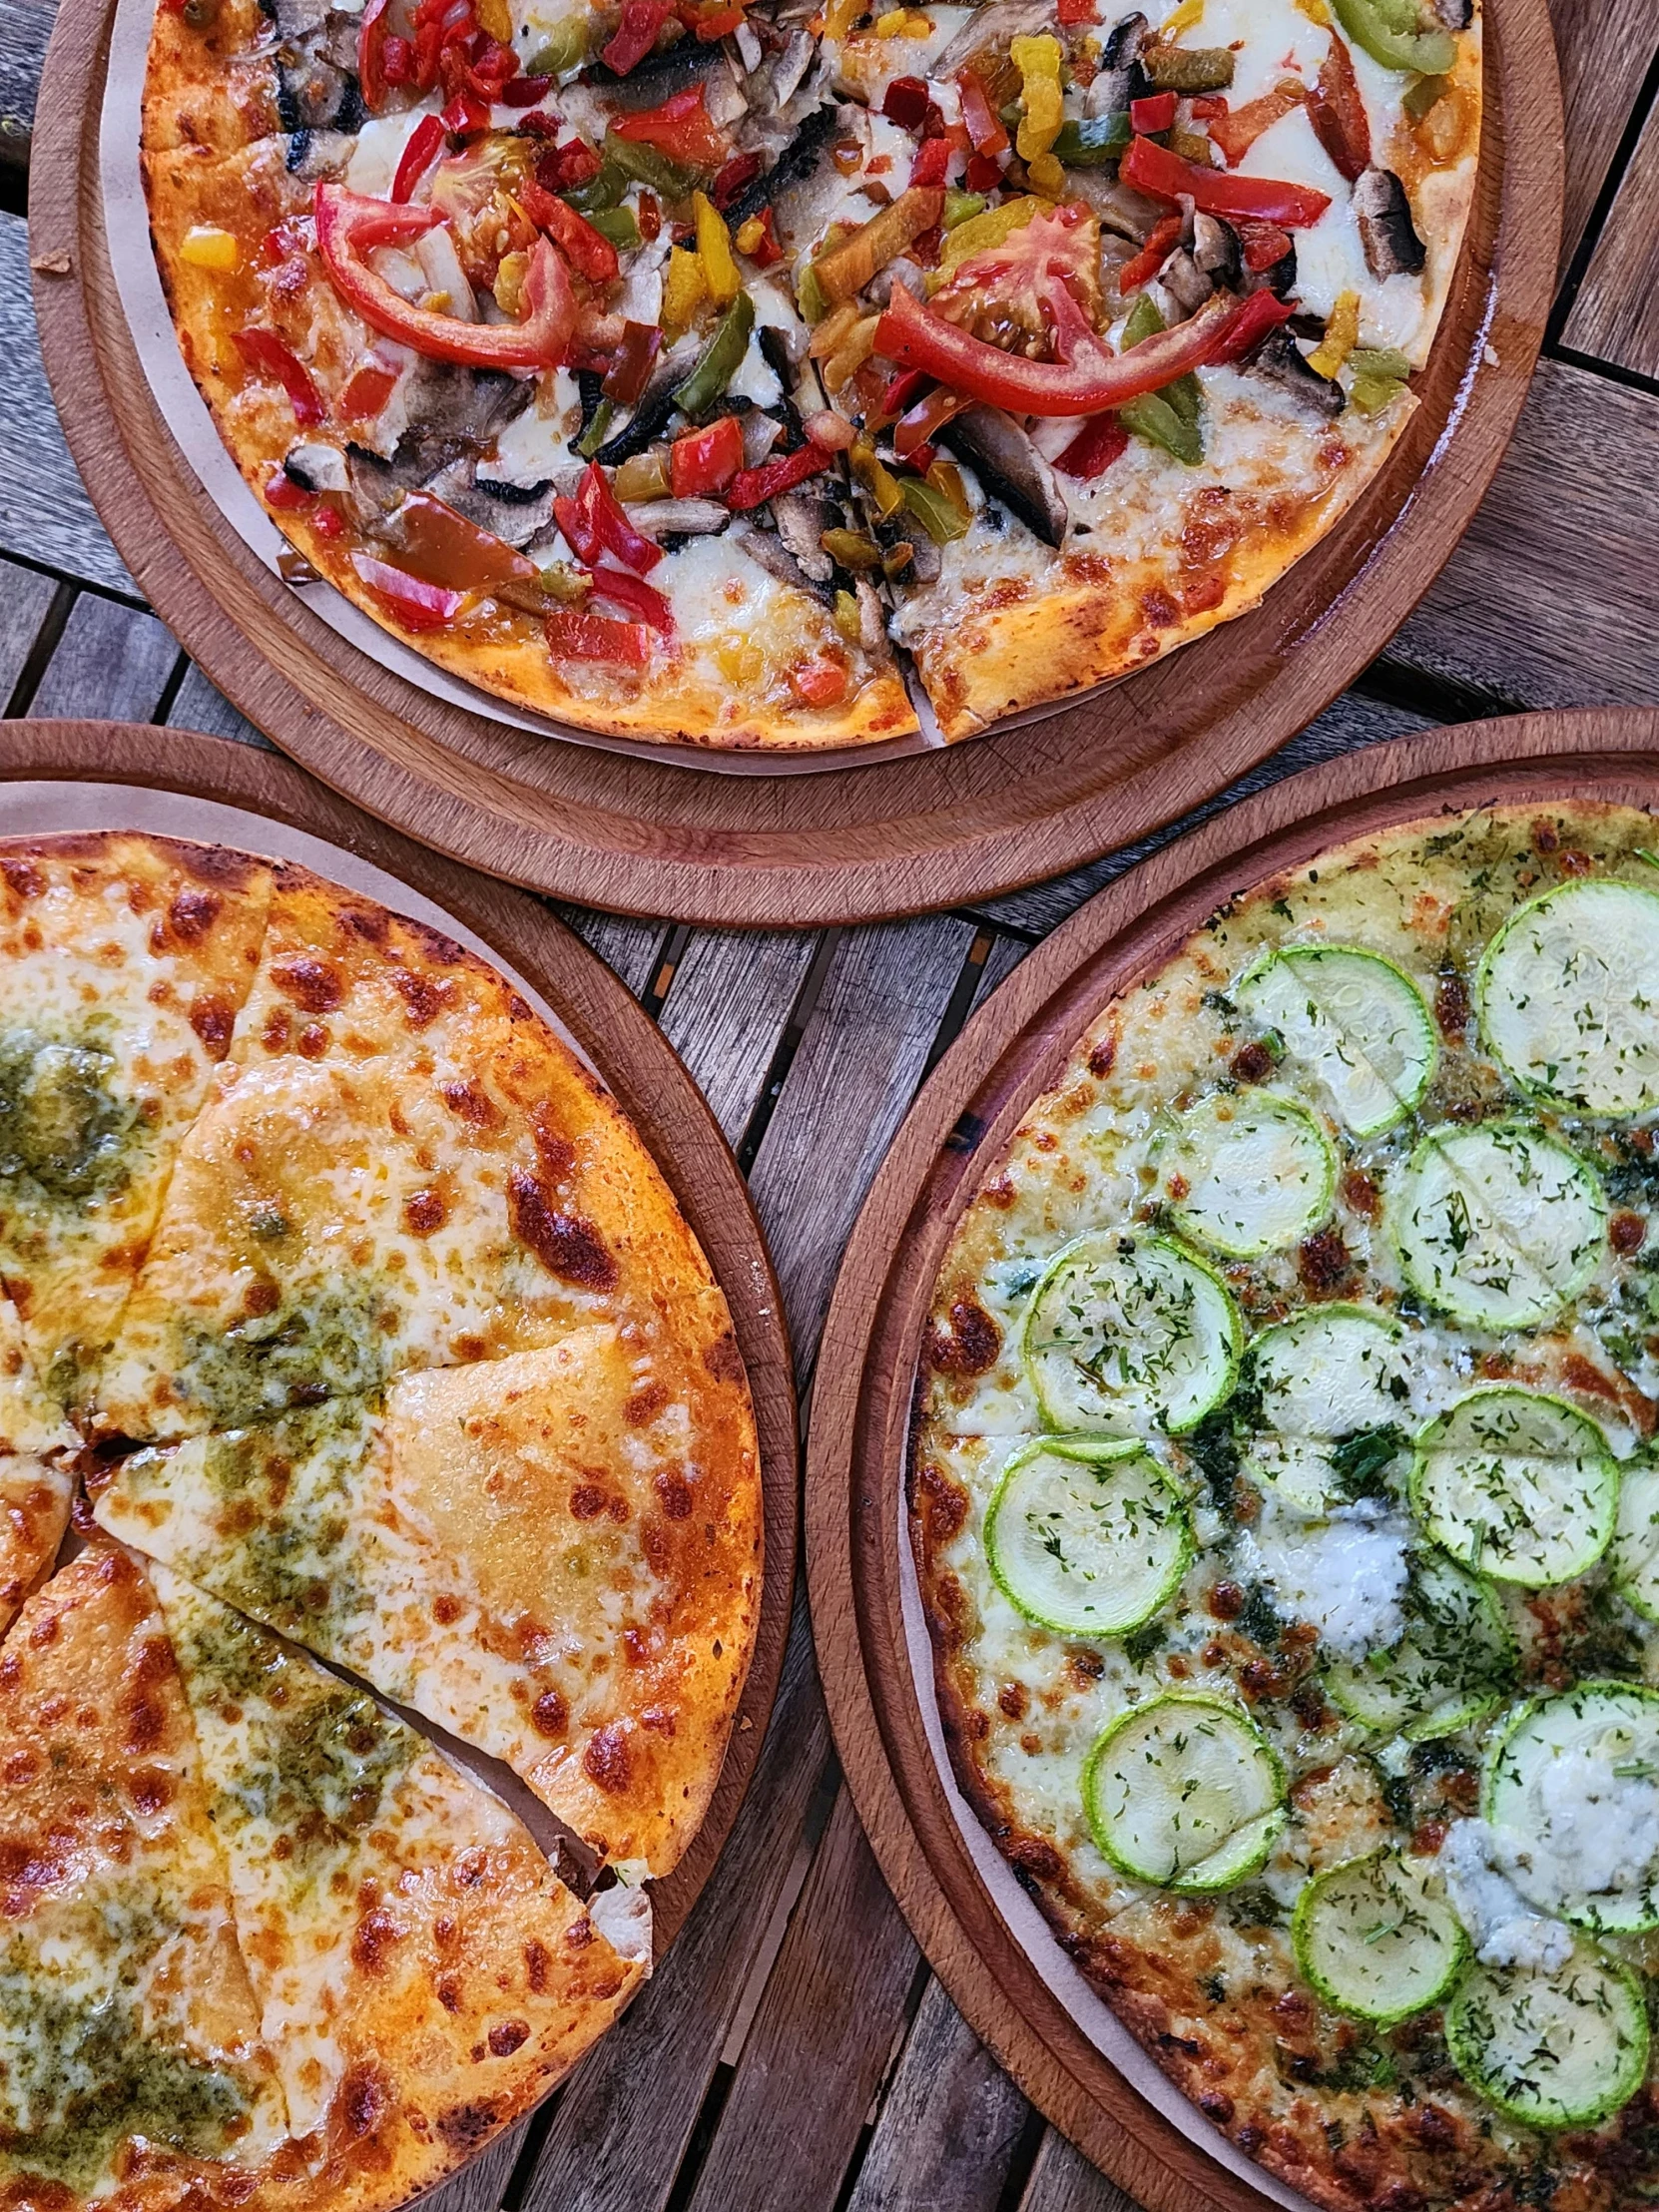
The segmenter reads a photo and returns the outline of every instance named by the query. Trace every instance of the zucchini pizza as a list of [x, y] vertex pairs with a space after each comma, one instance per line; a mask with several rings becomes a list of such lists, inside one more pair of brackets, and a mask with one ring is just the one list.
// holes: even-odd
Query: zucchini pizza
[[1659, 860], [1647, 813], [1563, 802], [1447, 815], [1365, 835], [1239, 894], [1100, 1012], [965, 1207], [936, 1286], [923, 1357], [909, 1475], [910, 1522], [946, 1742], [960, 1789], [1079, 1969], [1170, 2076], [1230, 2139], [1327, 2211], [1605, 2212], [1659, 2195], [1659, 2098], [1649, 2045], [1659, 1977]]
[[0, 2206], [26, 2211], [392, 2207], [430, 2186], [538, 2100], [621, 2011], [651, 1965], [650, 1882], [679, 1863], [709, 1804], [752, 1653], [763, 1555], [759, 1474], [748, 1386], [725, 1299], [659, 1171], [614, 1102], [506, 978], [462, 946], [297, 866], [156, 836], [103, 832], [0, 844]]
[[949, 741], [1135, 670], [1250, 607], [1349, 510], [1404, 430], [1453, 276], [1473, 191], [1481, 117], [1481, 26], [1474, 0], [1185, 0], [1153, 17], [1086, 0], [887, 6], [825, 0], [158, 0], [143, 102], [142, 161], [156, 255], [185, 359], [247, 481], [298, 554], [292, 579], [324, 578], [410, 648], [510, 703], [616, 738], [796, 752], [913, 738], [925, 720]]

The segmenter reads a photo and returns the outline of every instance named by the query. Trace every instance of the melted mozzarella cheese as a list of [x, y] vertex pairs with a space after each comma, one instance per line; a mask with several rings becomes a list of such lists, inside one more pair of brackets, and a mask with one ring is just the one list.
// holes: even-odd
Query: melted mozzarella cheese
[[1572, 1952], [1575, 1939], [1571, 1929], [1532, 1910], [1502, 1870], [1500, 1841], [1484, 1820], [1470, 1819], [1455, 1822], [1447, 1834], [1437, 1860], [1453, 1910], [1468, 1933], [1480, 1962], [1491, 1965], [1515, 1965], [1555, 1972], [1565, 1965]]
[[400, 159], [415, 129], [427, 115], [438, 111], [435, 97], [412, 109], [367, 119], [359, 130], [343, 181], [350, 192], [374, 198], [388, 198]]
[[491, 479], [526, 488], [544, 483], [564, 471], [581, 466], [570, 450], [569, 438], [580, 419], [581, 399], [574, 372], [563, 366], [538, 379], [535, 399], [497, 434], [495, 459], [483, 472]]
[[1308, 1520], [1276, 1499], [1269, 1501], [1255, 1530], [1240, 1535], [1236, 1549], [1241, 1566], [1270, 1584], [1285, 1608], [1318, 1628], [1323, 1642], [1342, 1657], [1358, 1661], [1398, 1641], [1404, 1628], [1401, 1600], [1407, 1582], [1406, 1547], [1410, 1531], [1403, 1517], [1372, 1499], [1341, 1509], [1324, 1520]]

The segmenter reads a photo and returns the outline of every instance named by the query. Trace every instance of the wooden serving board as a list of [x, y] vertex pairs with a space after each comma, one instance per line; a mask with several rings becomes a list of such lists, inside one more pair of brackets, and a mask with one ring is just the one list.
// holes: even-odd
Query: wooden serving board
[[985, 1004], [941, 1061], [896, 1136], [851, 1235], [831, 1303], [816, 1375], [806, 1489], [809, 1588], [815, 1639], [832, 1730], [851, 1794], [883, 1873], [929, 1961], [968, 2021], [1035, 2104], [1147, 2212], [1265, 2212], [1269, 2199], [1226, 2169], [1133, 2090], [1078, 2025], [1010, 1932], [969, 1858], [928, 1743], [901, 1615], [900, 1572], [907, 1451], [919, 1354], [936, 1275], [961, 1213], [1000, 1159], [1032, 1102], [1056, 1079], [1086, 1026], [1113, 997], [1159, 967], [1227, 898], [1354, 836], [1449, 810], [1575, 797], [1659, 809], [1659, 710], [1528, 714], [1382, 744], [1279, 783], [1118, 878], [1033, 952]]
[[113, 0], [62, 0], [43, 78], [31, 174], [31, 260], [43, 351], [72, 452], [112, 538], [157, 611], [234, 705], [322, 781], [409, 835], [483, 870], [591, 905], [724, 924], [801, 925], [874, 917], [981, 898], [1070, 868], [1168, 822], [1220, 790], [1314, 718], [1384, 645], [1452, 552], [1498, 463], [1523, 399], [1550, 303], [1560, 228], [1563, 164], [1560, 94], [1545, 0], [1485, 0], [1486, 104], [1479, 181], [1463, 257], [1412, 422], [1380, 478], [1338, 528], [1271, 591], [1261, 608], [1085, 703], [1025, 726], [895, 761], [785, 776], [732, 775], [629, 757], [518, 731], [430, 697], [349, 646], [258, 561], [213, 504], [163, 423], [143, 377], [111, 276], [98, 175], [98, 130]]
[[765, 1564], [756, 1649], [725, 1762], [704, 1824], [679, 1866], [652, 1890], [656, 1954], [666, 1951], [712, 1873], [748, 1787], [772, 1709], [789, 1630], [798, 1536], [796, 1397], [778, 1284], [744, 1181], [704, 1100], [666, 1039], [608, 967], [536, 900], [445, 861], [347, 807], [280, 758], [241, 743], [169, 729], [163, 747], [155, 730], [128, 723], [9, 721], [0, 736], [0, 785], [38, 782], [139, 787], [238, 808], [328, 841], [397, 877], [473, 931], [553, 1007], [634, 1123], [701, 1243], [727, 1297], [751, 1386], [759, 1435], [764, 1499]]

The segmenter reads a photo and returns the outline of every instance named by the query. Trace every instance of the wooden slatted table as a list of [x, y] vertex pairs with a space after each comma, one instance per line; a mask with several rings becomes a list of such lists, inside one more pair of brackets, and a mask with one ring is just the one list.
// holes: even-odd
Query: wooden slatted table
[[[721, 1866], [662, 1971], [624, 2021], [542, 2111], [431, 2202], [436, 2212], [1126, 2212], [1128, 2202], [1045, 2125], [977, 2044], [925, 1967], [877, 1876], [835, 1769], [802, 1607], [758, 1776]], [[1659, 703], [1659, 616], [1653, 581], [1659, 510], [1659, 20], [1651, 0], [1552, 0], [1567, 100], [1567, 225], [1560, 291], [1541, 365], [1512, 450], [1459, 552], [1383, 658], [1251, 783], [1399, 732], [1526, 706]], [[808, 936], [749, 936], [574, 911], [566, 916], [658, 1019], [703, 1089], [749, 1176], [785, 1288], [805, 1399], [838, 1251], [876, 1164], [917, 1085], [974, 1007], [1040, 937], [1136, 855], [1121, 852], [1069, 877], [965, 912]], [[41, 374], [31, 321], [24, 215], [29, 130], [52, 0], [0, 0], [0, 355], [8, 364], [0, 471], [0, 695], [5, 714], [112, 717], [216, 731], [260, 743], [140, 603], [69, 462]]]

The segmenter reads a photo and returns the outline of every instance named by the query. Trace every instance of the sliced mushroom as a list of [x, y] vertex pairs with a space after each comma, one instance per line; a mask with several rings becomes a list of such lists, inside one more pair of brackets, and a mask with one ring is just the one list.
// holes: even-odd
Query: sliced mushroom
[[1242, 274], [1242, 255], [1239, 236], [1228, 223], [1204, 213], [1195, 211], [1192, 257], [1198, 268], [1218, 285], [1234, 285]]
[[886, 644], [885, 611], [869, 577], [860, 576], [855, 579], [854, 588], [859, 620], [859, 646], [871, 658], [884, 656]]
[[1185, 318], [1195, 314], [1211, 295], [1214, 287], [1211, 277], [1199, 267], [1193, 255], [1184, 249], [1171, 256], [1159, 273], [1159, 281], [1180, 307]]
[[1327, 419], [1342, 413], [1346, 400], [1340, 384], [1317, 373], [1288, 332], [1281, 328], [1271, 333], [1250, 361], [1251, 369], [1289, 394], [1304, 411]]
[[718, 501], [696, 498], [667, 498], [631, 504], [627, 509], [629, 520], [645, 535], [659, 539], [672, 536], [678, 538], [718, 534], [726, 529], [732, 520], [731, 511]]
[[768, 74], [773, 102], [779, 108], [785, 107], [800, 88], [815, 57], [815, 44], [810, 34], [803, 29], [796, 29], [788, 38], [781, 53], [776, 57]]
[[296, 486], [309, 493], [344, 492], [350, 487], [346, 459], [341, 449], [323, 440], [298, 442], [288, 453], [283, 463], [283, 471]]
[[[833, 606], [833, 584], [810, 576], [780, 534], [751, 524], [738, 541], [762, 568], [779, 580], [804, 592], [824, 605]], [[832, 565], [820, 553], [827, 570], [832, 573]]]
[[1006, 47], [1014, 37], [1050, 29], [1054, 18], [1051, 0], [988, 0], [988, 4], [978, 7], [969, 21], [951, 38], [931, 64], [927, 73], [933, 81], [947, 82], [975, 55], [991, 47]]
[[834, 526], [830, 502], [820, 495], [802, 489], [782, 494], [772, 504], [780, 538], [808, 577], [819, 583], [828, 583], [833, 575], [833, 562], [820, 543], [824, 530]]
[[1104, 171], [1086, 168], [1067, 172], [1067, 191], [1071, 197], [1083, 200], [1098, 215], [1102, 229], [1132, 242], [1137, 247], [1144, 244], [1158, 223], [1170, 213], [1167, 206], [1106, 175]]
[[644, 451], [662, 433], [674, 411], [673, 392], [690, 371], [702, 349], [702, 341], [693, 333], [679, 339], [659, 361], [630, 420], [598, 449], [595, 458], [607, 468]]
[[1152, 36], [1151, 26], [1145, 14], [1136, 11], [1121, 19], [1107, 36], [1102, 48], [1101, 65], [1106, 70], [1127, 69], [1139, 61], [1142, 51]]
[[1417, 275], [1424, 269], [1426, 255], [1424, 245], [1414, 228], [1409, 201], [1400, 179], [1389, 170], [1374, 166], [1364, 172], [1355, 186], [1353, 203], [1369, 269], [1380, 280], [1396, 274]]
[[743, 189], [724, 211], [728, 227], [734, 234], [748, 219], [761, 213], [791, 187], [812, 176], [818, 170], [824, 152], [840, 129], [840, 110], [825, 105], [809, 115], [773, 164]]
[[1473, 0], [1432, 0], [1433, 12], [1440, 23], [1448, 30], [1456, 32], [1467, 28], [1472, 21], [1473, 9]]
[[494, 370], [476, 369], [418, 358], [406, 373], [404, 389], [409, 420], [419, 422], [426, 431], [483, 444], [533, 401], [535, 381]]
[[477, 476], [475, 462], [470, 458], [452, 464], [430, 482], [429, 489], [468, 521], [519, 549], [528, 544], [551, 520], [555, 488], [551, 477], [527, 488]]
[[891, 554], [901, 545], [909, 548], [909, 558], [892, 574], [890, 581], [899, 591], [936, 582], [942, 570], [942, 559], [939, 547], [912, 523], [901, 520], [887, 520], [874, 523], [873, 534], [885, 554]]
[[632, 111], [656, 108], [674, 94], [725, 69], [725, 57], [718, 42], [705, 42], [688, 35], [672, 46], [646, 54], [626, 75], [619, 77], [602, 62], [595, 62], [583, 72], [582, 83], [601, 91], [607, 106]]
[[1057, 477], [1020, 424], [1004, 411], [980, 404], [955, 417], [940, 431], [938, 439], [972, 467], [987, 495], [1015, 514], [1043, 542], [1058, 549], [1069, 525], [1069, 511]]

